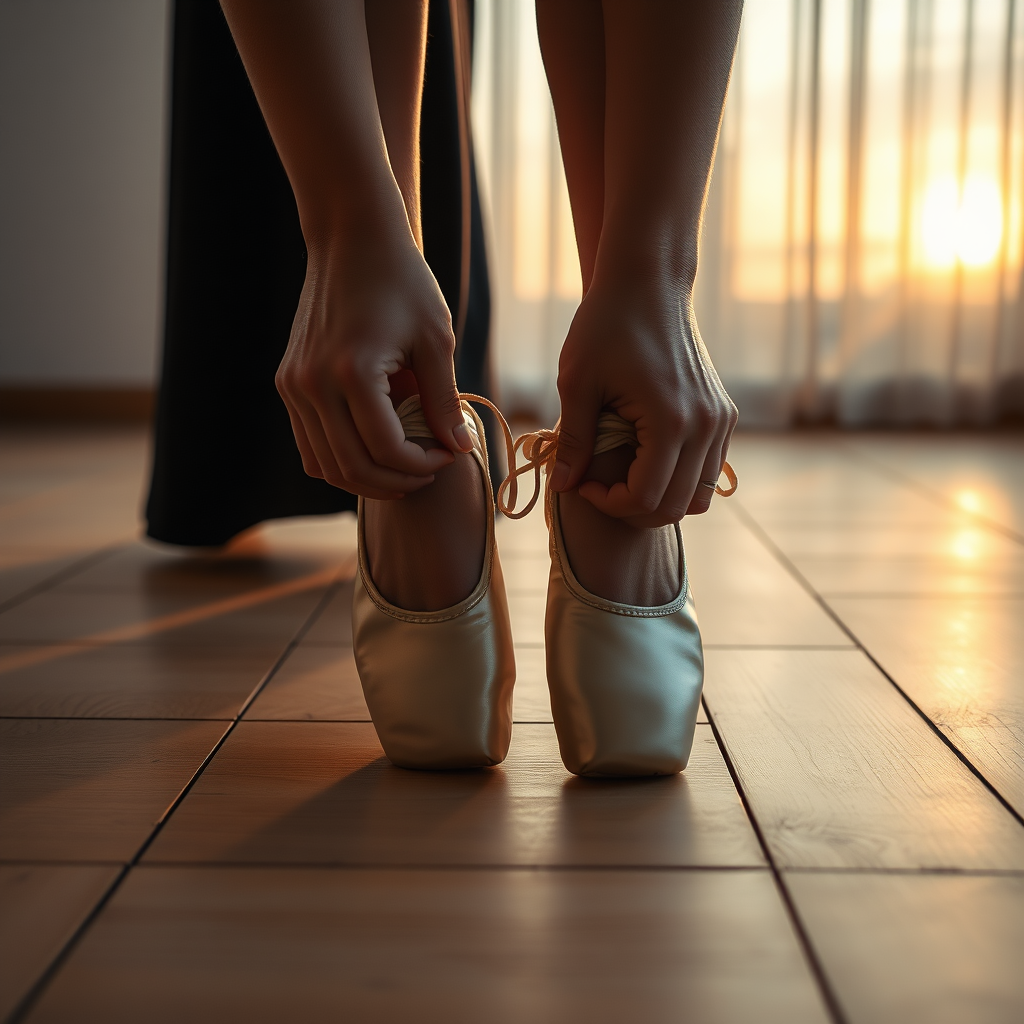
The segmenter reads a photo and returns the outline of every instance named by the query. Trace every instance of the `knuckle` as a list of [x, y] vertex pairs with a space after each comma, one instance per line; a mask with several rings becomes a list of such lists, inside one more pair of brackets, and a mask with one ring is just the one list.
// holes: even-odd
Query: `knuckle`
[[639, 495], [636, 500], [639, 507], [642, 513], [648, 515], [653, 515], [659, 508], [660, 502], [658, 497], [652, 494], [648, 493]]
[[462, 412], [461, 400], [458, 394], [455, 390], [449, 390], [441, 400], [440, 405], [441, 412], [445, 415], [454, 417], [461, 416]]
[[289, 384], [292, 385], [302, 394], [310, 396], [316, 395], [319, 389], [319, 375], [310, 367], [305, 367], [300, 370], [293, 372], [290, 376]]
[[664, 428], [673, 436], [677, 437], [684, 434], [691, 423], [691, 419], [681, 407], [676, 406], [669, 409], [665, 417], [664, 424]]
[[334, 369], [334, 376], [344, 389], [354, 389], [359, 387], [364, 379], [364, 368], [361, 361], [349, 354], [337, 360]]
[[710, 431], [716, 428], [719, 422], [719, 411], [714, 405], [701, 403], [694, 408], [693, 417], [693, 424], [701, 431]]
[[573, 432], [562, 427], [559, 431], [558, 438], [558, 445], [559, 451], [573, 453], [581, 452], [584, 448], [584, 442]]

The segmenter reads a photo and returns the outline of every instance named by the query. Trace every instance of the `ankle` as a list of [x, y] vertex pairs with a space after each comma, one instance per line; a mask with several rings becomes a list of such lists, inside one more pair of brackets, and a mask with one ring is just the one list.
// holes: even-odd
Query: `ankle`
[[[563, 540], [572, 570], [578, 581], [587, 591], [605, 599], [636, 606], [654, 607], [669, 603], [676, 597], [681, 586], [680, 555], [676, 531], [673, 526], [652, 529], [636, 528], [621, 520], [605, 516], [575, 490], [558, 495]], [[586, 479], [596, 479], [608, 486], [626, 479], [634, 453], [628, 449], [620, 448], [595, 457]]]
[[453, 463], [439, 470], [433, 483], [401, 499], [390, 501], [364, 500], [364, 526], [370, 575], [381, 596], [397, 607], [412, 611], [437, 611], [458, 604], [473, 592], [482, 574], [487, 532], [485, 494], [481, 468], [472, 454], [457, 455]]

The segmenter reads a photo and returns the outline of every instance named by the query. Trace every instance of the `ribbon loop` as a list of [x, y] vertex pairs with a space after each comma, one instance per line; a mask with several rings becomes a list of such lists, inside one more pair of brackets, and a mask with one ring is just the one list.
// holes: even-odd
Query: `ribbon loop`
[[[485, 406], [494, 414], [503, 433], [509, 472], [497, 490], [496, 506], [507, 518], [518, 520], [531, 513], [541, 494], [541, 471], [554, 461], [557, 448], [560, 422], [552, 429], [544, 428], [525, 433], [515, 440], [503, 415], [491, 401], [479, 395], [464, 393], [459, 396], [465, 401]], [[635, 425], [631, 423], [612, 410], [603, 410], [599, 416], [594, 454], [599, 454], [627, 444], [635, 448], [639, 446]], [[533, 471], [534, 489], [531, 498], [522, 510], [515, 511], [519, 493], [519, 477]], [[715, 492], [724, 497], [732, 495], [737, 488], [737, 477], [730, 463], [724, 462], [721, 472], [725, 474], [730, 485], [726, 490], [716, 484]], [[520, 452], [526, 460], [523, 466], [517, 465]]]

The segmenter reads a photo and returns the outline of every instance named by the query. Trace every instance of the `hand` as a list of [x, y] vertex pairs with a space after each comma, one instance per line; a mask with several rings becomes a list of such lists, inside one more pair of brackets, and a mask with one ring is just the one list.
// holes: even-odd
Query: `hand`
[[[559, 492], [579, 486], [579, 493], [602, 512], [638, 527], [656, 527], [678, 521], [685, 515], [707, 512], [714, 491], [700, 482], [718, 480], [739, 414], [719, 379], [698, 332], [690, 299], [669, 285], [645, 284], [593, 284], [576, 314], [561, 353], [557, 383], [562, 406], [561, 429], [551, 484]], [[592, 456], [598, 413], [608, 406], [636, 425], [639, 445], [626, 482], [608, 487], [594, 480], [583, 482]]]
[[[430, 484], [436, 471], [454, 461], [452, 453], [471, 449], [454, 378], [453, 355], [455, 344], [449, 312], [436, 282], [411, 236], [387, 237], [383, 230], [363, 244], [311, 246], [306, 278], [285, 356], [276, 377], [277, 387], [287, 407], [305, 471], [337, 487], [371, 498], [396, 498]], [[428, 450], [406, 439], [390, 398], [389, 377], [405, 369], [415, 375], [428, 425], [445, 447]]]

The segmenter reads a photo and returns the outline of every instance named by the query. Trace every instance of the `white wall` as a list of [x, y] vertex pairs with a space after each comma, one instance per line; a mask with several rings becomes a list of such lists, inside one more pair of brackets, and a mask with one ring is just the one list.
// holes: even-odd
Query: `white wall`
[[168, 0], [0, 0], [0, 386], [146, 386], [153, 382], [162, 311]]

